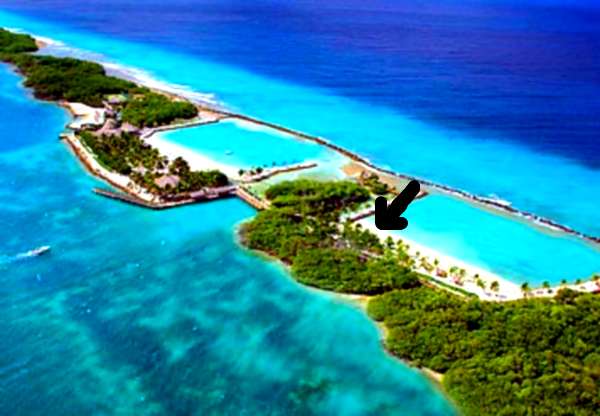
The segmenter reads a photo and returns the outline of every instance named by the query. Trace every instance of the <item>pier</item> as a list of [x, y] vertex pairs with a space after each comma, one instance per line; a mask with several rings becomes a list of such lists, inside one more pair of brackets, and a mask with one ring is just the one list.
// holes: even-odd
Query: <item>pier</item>
[[262, 173], [251, 176], [243, 180], [244, 183], [250, 183], [257, 182], [268, 179], [272, 177], [280, 174], [303, 170], [311, 169], [319, 165], [315, 162], [311, 162], [307, 163], [301, 163], [282, 167], [278, 168], [267, 169]]
[[227, 111], [215, 110], [222, 114], [223, 116], [248, 122], [273, 129], [323, 146], [339, 154], [376, 172], [405, 180], [417, 180], [423, 185], [442, 193], [449, 195], [520, 218], [540, 227], [572, 235], [597, 245], [600, 244], [600, 236], [591, 235], [577, 230], [571, 227], [557, 222], [551, 219], [530, 212], [515, 208], [501, 201], [473, 194], [460, 189], [445, 185], [421, 178], [398, 173], [389, 169], [379, 167], [367, 159], [351, 151], [333, 143], [321, 137], [309, 134], [280, 125], [263, 120], [241, 114]]
[[259, 210], [267, 209], [269, 206], [268, 202], [252, 194], [249, 190], [241, 186], [236, 189], [236, 195], [241, 199], [256, 209]]
[[188, 128], [217, 123], [228, 116], [221, 115], [213, 118], [202, 118], [186, 122], [175, 124], [144, 129], [140, 137], [143, 139], [147, 139], [157, 133], [162, 132], [170, 131], [179, 129]]
[[116, 192], [108, 189], [94, 188], [93, 192], [98, 195], [111, 199], [120, 201], [129, 204], [145, 208], [156, 210], [160, 210], [178, 207], [195, 203], [207, 202], [236, 196], [237, 186], [232, 185], [230, 186], [215, 188], [209, 188], [194, 192], [187, 195], [176, 196], [170, 199], [166, 198], [162, 200], [154, 202], [143, 200], [126, 193]]

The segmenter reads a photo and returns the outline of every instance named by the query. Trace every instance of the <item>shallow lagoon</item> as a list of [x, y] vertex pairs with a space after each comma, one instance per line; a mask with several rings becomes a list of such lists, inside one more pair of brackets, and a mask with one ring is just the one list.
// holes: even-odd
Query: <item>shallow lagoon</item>
[[328, 163], [339, 158], [336, 154], [323, 147], [311, 142], [296, 139], [291, 136], [272, 129], [251, 124], [246, 122], [226, 121], [202, 126], [165, 132], [161, 136], [174, 143], [199, 152], [208, 157], [220, 163], [245, 169], [256, 167], [277, 167], [313, 161], [318, 159], [321, 163]]
[[432, 194], [411, 204], [405, 214], [410, 223], [408, 228], [397, 233], [399, 237], [405, 236], [410, 239], [449, 255], [489, 270], [517, 283], [528, 282], [534, 286], [541, 286], [544, 281], [558, 285], [562, 279], [572, 282], [579, 278], [585, 279], [600, 271], [600, 249], [578, 238], [542, 230], [526, 223], [495, 214], [449, 196], [437, 194]]

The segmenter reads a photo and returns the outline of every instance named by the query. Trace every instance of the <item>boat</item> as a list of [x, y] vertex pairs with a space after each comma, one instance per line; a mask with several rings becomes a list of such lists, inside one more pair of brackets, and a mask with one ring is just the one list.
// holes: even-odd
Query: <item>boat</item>
[[225, 155], [232, 155], [233, 153], [233, 151], [231, 150], [226, 150], [225, 153]]
[[34, 257], [42, 255], [50, 251], [51, 247], [49, 246], [41, 246], [34, 249], [28, 251], [24, 253], [19, 254], [15, 257], [20, 258]]

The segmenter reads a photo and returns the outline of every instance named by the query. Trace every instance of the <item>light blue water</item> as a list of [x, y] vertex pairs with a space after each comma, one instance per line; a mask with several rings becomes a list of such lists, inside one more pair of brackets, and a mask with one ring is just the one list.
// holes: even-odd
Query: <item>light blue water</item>
[[[214, 93], [216, 98], [235, 110], [327, 138], [369, 158], [376, 163], [396, 170], [454, 186], [482, 195], [494, 194], [513, 203], [516, 207], [548, 217], [585, 232], [600, 235], [599, 195], [600, 171], [559, 155], [538, 153], [528, 147], [509, 141], [495, 140], [493, 131], [484, 140], [459, 131], [444, 129], [412, 119], [391, 108], [364, 103], [335, 95], [326, 90], [297, 85], [289, 82], [261, 76], [243, 69], [210, 61], [197, 56], [179, 53], [139, 43], [131, 43], [112, 37], [80, 32], [66, 26], [37, 21], [0, 11], [0, 25], [19, 28], [61, 40], [73, 46], [103, 54], [90, 57], [107, 59], [147, 70], [160, 79], [187, 86], [195, 91]], [[562, 197], [557, 203], [557, 194]]]
[[[0, 402], [3, 414], [36, 415], [178, 415], [278, 415], [361, 415], [365, 414], [438, 415], [454, 414], [451, 408], [424, 378], [383, 352], [375, 325], [359, 309], [297, 286], [278, 266], [249, 254], [234, 243], [234, 225], [255, 212], [237, 199], [160, 212], [139, 209], [95, 196], [90, 190], [100, 183], [88, 175], [57, 137], [67, 118], [60, 108], [28, 99], [16, 75], [0, 64], [0, 216], [0, 256], [13, 262], [0, 262]], [[16, 255], [42, 245], [52, 246], [50, 254], [16, 261]]]
[[[433, 194], [414, 202], [410, 205], [405, 214], [410, 223], [408, 228], [397, 233], [398, 237], [404, 236], [416, 242], [438, 250], [449, 255], [497, 273], [501, 276], [518, 283], [528, 282], [531, 286], [540, 286], [546, 281], [552, 284], [559, 284], [564, 279], [572, 283], [578, 278], [585, 279], [589, 278], [595, 273], [600, 273], [600, 249], [569, 236], [550, 234], [538, 230], [525, 223], [512, 220], [475, 207], [444, 195]], [[446, 218], [436, 214], [444, 211]]]
[[[153, 47], [74, 31], [70, 29], [0, 12], [0, 25], [14, 26], [62, 40], [84, 50], [101, 51], [104, 55], [78, 51], [83, 56], [100, 60], [114, 59], [118, 62], [142, 68], [160, 79], [182, 84], [196, 91], [210, 91], [234, 109], [308, 131], [319, 133], [335, 142], [360, 151], [363, 155], [383, 165], [450, 184], [468, 184], [467, 189], [478, 188], [481, 194], [495, 192], [498, 196], [514, 202], [516, 206], [556, 218], [569, 218], [564, 222], [591, 233], [600, 223], [597, 188], [600, 181], [600, 172], [557, 156], [534, 153], [524, 147], [508, 142], [473, 140], [458, 132], [444, 131], [407, 118], [390, 109], [380, 108], [328, 94], [324, 91], [265, 78], [240, 69]], [[459, 223], [472, 230], [487, 229], [488, 216], [474, 216], [468, 203], [451, 215], [442, 209], [426, 211], [432, 222]], [[488, 267], [510, 271], [514, 278], [521, 280], [523, 259], [508, 252], [496, 258], [492, 253], [486, 256]], [[535, 264], [536, 276], [545, 275], [540, 280], [554, 280], [556, 268], [546, 253], [527, 252], [528, 261]], [[503, 236], [507, 248], [513, 243], [510, 221], [494, 220], [494, 235]], [[485, 234], [479, 237], [466, 239], [463, 248], [465, 252], [478, 253], [486, 250], [480, 240], [487, 238]], [[548, 238], [533, 232], [519, 234], [525, 239], [517, 243], [533, 251], [538, 239]], [[581, 241], [560, 242], [560, 247], [572, 245], [575, 252], [588, 252], [590, 248]], [[440, 227], [435, 246], [444, 251], [453, 250], [452, 243], [447, 249], [442, 243], [446, 227]], [[581, 262], [589, 270], [590, 256], [586, 254], [584, 260], [572, 258], [563, 266], [568, 268]], [[272, 161], [271, 153], [279, 154], [278, 145], [265, 149], [265, 160]], [[72, 48], [52, 48], [57, 53], [73, 53]], [[389, 146], [398, 135], [403, 136], [402, 145]], [[243, 139], [236, 131], [234, 138]], [[578, 271], [572, 278], [582, 277]], [[563, 199], [557, 203], [557, 194]]]
[[203, 154], [218, 162], [245, 169], [257, 167], [264, 167], [283, 166], [318, 160], [322, 163], [338, 159], [337, 155], [322, 146], [306, 141], [301, 141], [271, 129], [261, 129], [242, 123], [237, 123], [230, 121], [224, 121], [216, 124], [177, 130], [161, 133], [162, 136], [170, 141]]

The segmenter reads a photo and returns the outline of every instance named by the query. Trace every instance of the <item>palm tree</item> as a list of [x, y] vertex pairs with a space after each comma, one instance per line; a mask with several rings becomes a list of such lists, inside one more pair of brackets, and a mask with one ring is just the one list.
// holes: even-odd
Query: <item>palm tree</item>
[[521, 285], [521, 289], [525, 297], [526, 296], [527, 296], [530, 290], [530, 288], [529, 283], [525, 282]]
[[550, 285], [548, 281], [544, 281], [542, 286], [543, 286], [544, 289], [549, 289], [550, 287]]
[[499, 288], [499, 283], [496, 279], [496, 281], [493, 281], [490, 286], [490, 289], [495, 292], [498, 292]]
[[240, 177], [244, 175], [245, 174], [245, 170], [243, 169], [239, 169], [238, 174]]
[[394, 250], [395, 246], [395, 243], [392, 237], [390, 236], [389, 235], [386, 239], [385, 243], [387, 248], [391, 250]]
[[485, 290], [486, 284], [485, 286], [485, 282], [480, 278], [477, 278], [476, 282], [477, 286], [484, 290]]

